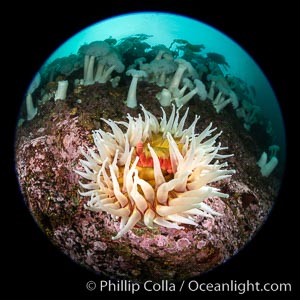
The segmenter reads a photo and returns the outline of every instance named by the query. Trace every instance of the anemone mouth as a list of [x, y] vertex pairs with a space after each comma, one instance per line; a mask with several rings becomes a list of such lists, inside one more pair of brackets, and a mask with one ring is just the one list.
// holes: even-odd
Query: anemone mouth
[[[174, 105], [169, 119], [162, 108], [163, 115], [160, 121], [142, 106], [144, 118], [139, 115], [137, 119], [127, 115], [128, 122], [118, 122], [102, 119], [111, 127], [112, 133], [105, 132], [100, 129], [93, 132], [93, 136], [96, 150], [87, 148], [87, 152], [82, 149], [82, 153], [86, 160], [80, 160], [82, 170], [76, 170], [77, 174], [84, 178], [87, 183], [79, 183], [86, 192], [79, 192], [83, 196], [87, 196], [91, 199], [86, 203], [85, 208], [96, 212], [103, 211], [120, 220], [120, 230], [114, 238], [119, 238], [139, 224], [151, 229], [162, 226], [169, 228], [181, 229], [181, 225], [198, 225], [195, 218], [199, 215], [206, 217], [221, 216], [203, 201], [212, 196], [222, 197], [229, 197], [217, 189], [207, 184], [230, 177], [235, 171], [226, 169], [227, 163], [219, 164], [219, 159], [227, 158], [232, 155], [222, 155], [217, 152], [225, 148], [215, 142], [222, 132], [212, 135], [216, 129], [211, 124], [200, 134], [195, 133], [195, 127], [200, 117], [195, 116], [194, 122], [186, 130], [184, 126], [188, 113], [188, 108], [181, 119], [178, 110]], [[119, 125], [127, 129], [122, 130]]]
[[[140, 142], [136, 145], [135, 150], [135, 154], [140, 158], [137, 165], [139, 168], [139, 174], [147, 172], [151, 173], [151, 171], [153, 168], [153, 159], [150, 151], [147, 145], [150, 144], [150, 145], [157, 156], [159, 160], [160, 167], [167, 182], [168, 181], [174, 177], [174, 172], [172, 168], [169, 145], [169, 140], [166, 138], [164, 138], [162, 133], [155, 134], [148, 140], [144, 142]], [[180, 142], [180, 138], [173, 138], [177, 146], [179, 151], [182, 156], [182, 151], [184, 144]], [[145, 177], [148, 178], [148, 176]]]

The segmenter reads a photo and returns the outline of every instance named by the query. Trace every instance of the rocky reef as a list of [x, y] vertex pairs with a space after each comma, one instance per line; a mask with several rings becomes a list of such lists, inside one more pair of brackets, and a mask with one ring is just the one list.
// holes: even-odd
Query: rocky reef
[[[92, 130], [99, 129], [109, 132], [109, 127], [101, 118], [125, 121], [127, 112], [136, 117], [142, 112], [139, 107], [132, 109], [126, 106], [125, 100], [128, 92], [128, 84], [121, 84], [113, 88], [110, 82], [102, 83], [97, 82], [89, 85], [78, 85], [70, 89], [65, 100], [55, 100], [51, 98], [39, 106], [39, 111], [32, 121], [26, 121], [17, 129], [16, 152], [16, 163], [19, 180], [25, 200], [41, 228], [53, 243], [76, 262], [98, 273], [104, 274], [112, 278], [124, 278], [138, 281], [167, 279], [176, 281], [198, 275], [215, 267], [227, 260], [246, 244], [258, 230], [268, 214], [277, 195], [280, 183], [277, 170], [268, 177], [263, 177], [256, 163], [263, 149], [236, 116], [234, 107], [227, 107], [221, 114], [217, 113], [211, 102], [191, 99], [189, 103], [189, 116], [186, 121], [188, 127], [192, 123], [196, 114], [201, 116], [201, 122], [197, 123], [196, 132], [202, 132], [210, 122], [222, 132], [222, 146], [229, 147], [229, 151], [235, 155], [227, 159], [230, 169], [235, 169], [236, 173], [230, 178], [211, 184], [230, 196], [227, 200], [214, 197], [204, 200], [216, 211], [223, 215], [212, 218], [197, 216], [198, 226], [184, 225], [184, 229], [172, 229], [161, 227], [153, 229], [138, 226], [118, 240], [111, 240], [119, 228], [119, 222], [106, 213], [89, 211], [84, 208], [87, 199], [79, 195], [79, 177], [74, 171], [79, 165], [79, 159], [83, 158], [79, 148], [83, 146], [93, 147]], [[139, 103], [159, 119], [161, 115], [160, 104], [155, 97], [161, 89], [156, 84], [149, 82], [140, 82], [137, 87]], [[166, 113], [170, 115], [172, 107], [165, 107]]]

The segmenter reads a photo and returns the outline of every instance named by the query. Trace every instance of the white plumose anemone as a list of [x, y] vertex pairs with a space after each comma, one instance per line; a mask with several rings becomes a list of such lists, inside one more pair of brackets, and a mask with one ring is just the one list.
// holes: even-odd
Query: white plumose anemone
[[120, 220], [120, 230], [113, 239], [118, 239], [130, 230], [137, 224], [153, 228], [159, 226], [170, 228], [181, 229], [180, 224], [198, 225], [195, 221], [195, 216], [199, 215], [207, 217], [220, 216], [220, 214], [203, 202], [207, 198], [216, 196], [227, 198], [228, 194], [221, 193], [217, 188], [208, 186], [208, 184], [231, 176], [236, 171], [224, 169], [228, 163], [219, 163], [219, 159], [231, 156], [218, 154], [219, 150], [227, 149], [215, 143], [221, 132], [210, 137], [216, 128], [212, 129], [212, 123], [200, 134], [195, 133], [195, 127], [200, 117], [196, 116], [193, 123], [185, 130], [184, 126], [189, 110], [180, 119], [179, 110], [173, 105], [172, 112], [168, 120], [163, 108], [161, 122], [141, 105], [144, 116], [139, 115], [137, 119], [128, 114], [128, 122], [101, 119], [110, 126], [112, 132], [105, 132], [100, 129], [93, 132], [94, 141], [97, 151], [87, 147], [87, 152], [81, 148], [82, 153], [86, 160], [80, 160], [83, 170], [75, 172], [85, 179], [87, 183], [78, 182], [86, 190], [79, 195], [91, 197], [84, 208], [97, 212], [106, 212], [112, 215], [116, 220]]

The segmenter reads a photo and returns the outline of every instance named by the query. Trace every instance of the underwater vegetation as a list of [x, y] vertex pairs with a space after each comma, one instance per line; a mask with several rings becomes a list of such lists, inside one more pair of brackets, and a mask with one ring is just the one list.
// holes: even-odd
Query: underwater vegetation
[[230, 64], [221, 53], [205, 52], [204, 44], [193, 44], [183, 39], [176, 39], [169, 45], [146, 43], [150, 36], [145, 34], [136, 34], [118, 40], [113, 37], [81, 45], [77, 53], [56, 59], [44, 65], [35, 76], [26, 93], [17, 128], [16, 153], [17, 172], [25, 200], [37, 222], [54, 244], [75, 261], [91, 270], [115, 278], [130, 278], [135, 280], [162, 279], [178, 280], [198, 275], [222, 263], [233, 255], [255, 234], [266, 217], [279, 190], [281, 170], [277, 154], [279, 150], [271, 124], [255, 100], [255, 88], [239, 78], [230, 74]]

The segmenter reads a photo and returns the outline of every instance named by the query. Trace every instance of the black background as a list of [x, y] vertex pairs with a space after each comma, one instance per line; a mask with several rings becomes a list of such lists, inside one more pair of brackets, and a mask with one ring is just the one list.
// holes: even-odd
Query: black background
[[[250, 54], [263, 70], [270, 81], [278, 98], [284, 116], [287, 134], [288, 159], [284, 180], [279, 198], [269, 218], [254, 239], [229, 262], [198, 278], [198, 281], [215, 282], [234, 280], [243, 281], [248, 279], [254, 282], [292, 282], [296, 291], [296, 274], [298, 270], [297, 248], [295, 244], [299, 237], [296, 209], [300, 197], [295, 197], [297, 185], [291, 184], [293, 164], [297, 158], [291, 156], [291, 149], [297, 146], [292, 143], [295, 136], [292, 132], [294, 117], [291, 113], [295, 110], [297, 85], [292, 84], [293, 73], [299, 60], [299, 54], [295, 50], [295, 44], [300, 37], [294, 34], [297, 20], [294, 16], [295, 9], [287, 3], [279, 5], [273, 4], [265, 8], [259, 3], [244, 1], [235, 2], [206, 3], [187, 1], [163, 1], [159, 2], [151, 1], [114, 1], [106, 3], [99, 1], [95, 3], [85, 1], [69, 3], [56, 3], [52, 1], [27, 6], [13, 3], [2, 11], [2, 58], [4, 62], [2, 70], [2, 100], [1, 137], [2, 141], [1, 152], [1, 176], [5, 179], [2, 183], [2, 235], [1, 244], [3, 273], [6, 279], [2, 285], [4, 290], [12, 294], [20, 293], [24, 296], [37, 295], [73, 296], [82, 295], [101, 297], [100, 291], [88, 292], [84, 284], [89, 280], [100, 281], [98, 277], [75, 264], [57, 250], [44, 236], [36, 225], [27, 209], [22, 202], [13, 168], [13, 152], [14, 130], [18, 109], [24, 93], [33, 76], [48, 56], [67, 39], [82, 29], [104, 18], [128, 12], [148, 10], [171, 12], [189, 16], [204, 22], [220, 30], [238, 43]], [[197, 293], [190, 294], [199, 297], [205, 295]]]

